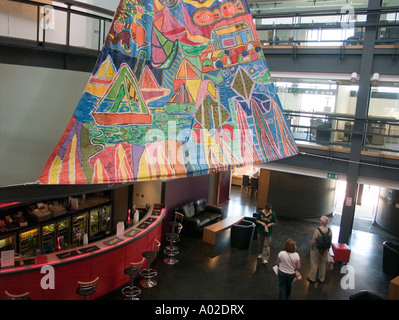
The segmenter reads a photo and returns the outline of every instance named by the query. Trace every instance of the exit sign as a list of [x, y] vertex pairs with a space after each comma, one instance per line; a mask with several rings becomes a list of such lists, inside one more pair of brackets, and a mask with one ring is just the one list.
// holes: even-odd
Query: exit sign
[[331, 173], [327, 173], [327, 178], [332, 179], [338, 179], [338, 174]]

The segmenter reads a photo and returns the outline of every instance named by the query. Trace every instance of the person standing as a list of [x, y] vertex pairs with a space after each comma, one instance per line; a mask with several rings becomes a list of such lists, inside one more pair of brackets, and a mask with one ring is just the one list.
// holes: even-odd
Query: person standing
[[273, 227], [276, 223], [276, 213], [272, 210], [272, 206], [270, 203], [266, 203], [264, 209], [258, 211], [256, 219], [256, 227], [258, 235], [258, 258], [261, 259], [263, 264], [267, 264], [270, 257], [270, 250]]
[[279, 300], [287, 300], [291, 293], [291, 286], [296, 276], [296, 272], [301, 268], [300, 261], [300, 257], [296, 250], [296, 244], [294, 240], [288, 239], [285, 244], [285, 248], [284, 251], [280, 251], [277, 258], [276, 264], [278, 267], [279, 291]]
[[321, 283], [325, 282], [326, 265], [330, 244], [331, 246], [332, 233], [331, 229], [327, 227], [329, 220], [327, 216], [322, 216], [319, 221], [320, 225], [319, 227], [315, 229], [311, 245], [310, 254], [310, 273], [307, 279], [309, 282], [313, 283], [317, 280]]

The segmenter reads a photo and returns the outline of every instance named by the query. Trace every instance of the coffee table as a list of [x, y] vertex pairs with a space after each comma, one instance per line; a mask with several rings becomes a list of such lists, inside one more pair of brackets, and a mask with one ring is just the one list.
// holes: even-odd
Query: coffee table
[[244, 218], [243, 216], [230, 216], [214, 224], [205, 227], [203, 231], [203, 242], [205, 242], [214, 245], [216, 244], [217, 237], [218, 233], [222, 232], [228, 229], [233, 225], [238, 223], [242, 221]]

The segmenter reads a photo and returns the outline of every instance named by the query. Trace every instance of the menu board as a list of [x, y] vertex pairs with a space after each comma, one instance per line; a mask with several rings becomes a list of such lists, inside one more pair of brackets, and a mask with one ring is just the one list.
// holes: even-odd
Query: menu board
[[63, 259], [72, 257], [88, 253], [93, 252], [99, 250], [99, 247], [95, 246], [89, 246], [91, 247], [87, 247], [69, 251], [60, 253], [55, 255], [60, 259]]
[[132, 237], [136, 235], [141, 231], [139, 230], [131, 229], [133, 230], [129, 230], [131, 231], [125, 233], [125, 236]]
[[111, 239], [104, 242], [104, 244], [109, 245], [109, 246], [114, 245], [124, 240], [118, 237], [115, 237]]
[[148, 218], [140, 224], [137, 227], [141, 229], [143, 229], [147, 228], [150, 224], [156, 220], [156, 218], [152, 218], [150, 217]]

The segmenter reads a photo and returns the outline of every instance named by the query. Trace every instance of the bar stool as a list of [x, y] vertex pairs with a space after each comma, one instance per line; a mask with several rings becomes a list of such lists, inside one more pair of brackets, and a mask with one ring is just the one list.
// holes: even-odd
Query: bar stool
[[179, 253], [178, 248], [173, 245], [173, 241], [178, 238], [178, 234], [176, 233], [167, 233], [167, 237], [169, 240], [169, 245], [166, 249], [165, 247], [164, 253], [169, 257], [163, 260], [165, 264], [173, 265], [177, 263], [178, 261], [179, 260], [174, 257]]
[[129, 300], [138, 300], [140, 299], [136, 297], [142, 292], [140, 288], [134, 285], [135, 278], [139, 275], [143, 266], [145, 258], [138, 262], [130, 262], [131, 266], [124, 269], [124, 273], [129, 276], [130, 276], [129, 285], [123, 288], [122, 290], [122, 294]]
[[[174, 220], [169, 223], [172, 227], [172, 233], [177, 233], [178, 235], [178, 237], [173, 239], [173, 243], [179, 242], [180, 241], [180, 237], [179, 236], [183, 227], [182, 223], [183, 221], [184, 215], [178, 212], [175, 212], [175, 216]], [[166, 240], [168, 243], [170, 239], [169, 239], [167, 235], [166, 236]]]
[[155, 259], [156, 258], [160, 248], [161, 244], [157, 239], [154, 239], [155, 243], [155, 250], [153, 251], [146, 251], [142, 253], [142, 255], [146, 260], [147, 258], [147, 268], [142, 270], [141, 270], [140, 274], [144, 279], [140, 281], [140, 285], [145, 288], [151, 288], [157, 285], [157, 282], [153, 279], [158, 273], [156, 270], [151, 268], [151, 264]]
[[5, 290], [5, 294], [8, 300], [31, 300], [31, 298], [29, 298], [29, 292], [26, 292], [22, 294], [13, 294]]
[[174, 220], [169, 222], [169, 223], [173, 228], [172, 227], [172, 232], [176, 232], [176, 228], [180, 225], [178, 224], [182, 224], [183, 222], [184, 215], [178, 212], [175, 212], [175, 215]]
[[79, 286], [78, 287], [76, 290], [76, 293], [81, 296], [82, 296], [84, 300], [88, 300], [88, 296], [95, 293], [96, 291], [99, 278], [100, 277], [98, 277], [93, 280], [86, 282], [79, 281], [77, 282]]

